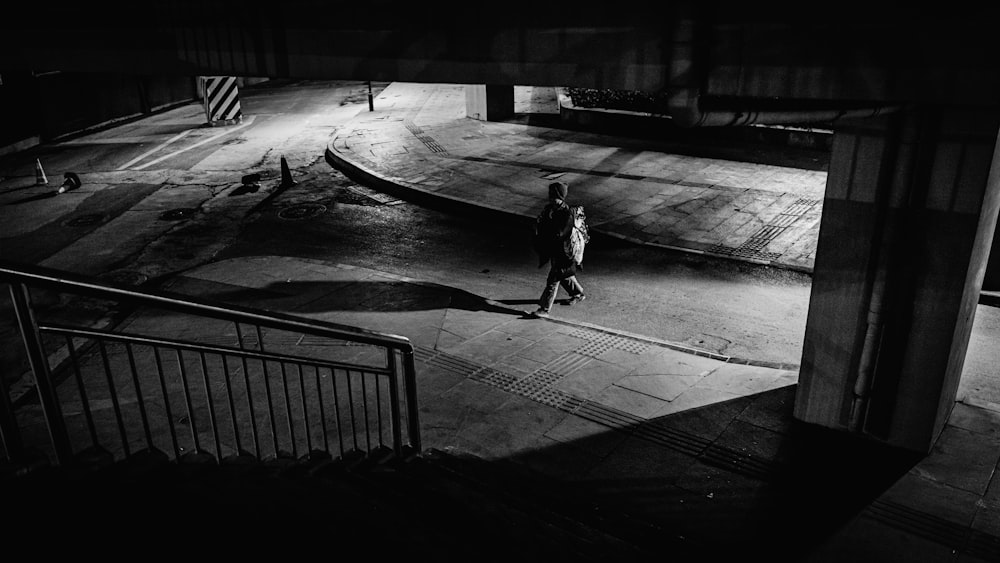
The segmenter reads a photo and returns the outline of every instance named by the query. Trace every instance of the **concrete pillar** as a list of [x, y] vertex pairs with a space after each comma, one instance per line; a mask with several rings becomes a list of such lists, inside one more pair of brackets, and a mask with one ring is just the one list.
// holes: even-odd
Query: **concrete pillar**
[[993, 244], [990, 256], [988, 261], [985, 275], [983, 283], [983, 290], [992, 291], [1000, 291], [1000, 229], [997, 229], [994, 234]]
[[794, 414], [801, 421], [855, 433], [896, 447], [928, 453], [953, 407], [1000, 204], [1000, 168], [996, 142], [1000, 116], [994, 112], [928, 107], [902, 113], [844, 124], [835, 131], [819, 237]]
[[493, 121], [499, 121], [510, 119], [514, 114], [514, 87], [506, 85], [465, 85], [466, 111], [467, 117], [480, 120]]

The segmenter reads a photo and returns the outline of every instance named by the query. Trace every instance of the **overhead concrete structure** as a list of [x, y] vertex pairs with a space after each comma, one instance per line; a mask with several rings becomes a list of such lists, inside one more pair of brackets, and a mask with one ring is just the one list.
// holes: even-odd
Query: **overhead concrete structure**
[[126, 14], [119, 6], [35, 4], [17, 20], [7, 18], [0, 33], [0, 70], [112, 72], [165, 75], [330, 79], [469, 84], [470, 116], [503, 119], [513, 85], [640, 90], [669, 96], [671, 117], [681, 127], [816, 122], [833, 123], [835, 134], [796, 403], [797, 418], [915, 451], [928, 451], [952, 408], [979, 292], [988, 269], [1000, 197], [996, 141], [1000, 119], [1000, 77], [993, 18], [957, 2], [922, 11], [849, 1], [818, 11], [815, 6], [702, 1], [651, 4], [626, 2], [580, 5], [547, 3], [511, 12], [505, 4], [287, 1], [277, 3], [178, 0], [131, 5]]

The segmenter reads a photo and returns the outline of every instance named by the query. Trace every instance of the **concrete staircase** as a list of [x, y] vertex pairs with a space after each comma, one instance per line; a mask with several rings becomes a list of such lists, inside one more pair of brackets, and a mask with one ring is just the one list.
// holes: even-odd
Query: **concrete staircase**
[[[259, 556], [272, 550], [277, 554], [344, 553], [379, 560], [408, 556], [431, 561], [643, 561], [654, 556], [639, 546], [651, 544], [660, 532], [621, 513], [607, 513], [589, 501], [583, 492], [564, 482], [554, 482], [515, 463], [490, 461], [465, 454], [433, 450], [396, 457], [387, 452], [382, 456], [332, 458], [319, 452], [297, 459], [258, 460], [247, 455], [216, 462], [212, 456], [192, 455], [174, 463], [161, 453], [148, 451], [112, 464], [91, 463], [68, 468], [41, 467], [24, 475], [3, 478], [4, 535], [45, 548], [46, 553], [77, 554], [83, 545], [122, 554], [170, 546], [187, 546], [202, 553]], [[91, 462], [102, 456], [89, 455]]]

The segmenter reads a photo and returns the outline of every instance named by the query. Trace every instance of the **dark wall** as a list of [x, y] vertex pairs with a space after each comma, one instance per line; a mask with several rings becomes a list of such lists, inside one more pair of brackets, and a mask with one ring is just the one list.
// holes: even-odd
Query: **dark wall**
[[43, 142], [119, 119], [144, 115], [165, 107], [197, 99], [196, 79], [192, 77], [161, 77], [103, 73], [74, 73], [56, 72], [35, 76], [30, 73], [0, 73], [3, 81], [0, 91], [0, 148], [34, 137]]

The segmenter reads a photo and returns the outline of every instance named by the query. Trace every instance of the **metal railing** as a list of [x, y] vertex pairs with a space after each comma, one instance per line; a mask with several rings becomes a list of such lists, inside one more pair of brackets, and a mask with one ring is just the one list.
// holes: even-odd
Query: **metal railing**
[[[0, 261], [0, 283], [9, 284], [10, 302], [34, 382], [30, 400], [12, 400], [8, 385], [0, 379], [0, 439], [7, 462], [41, 450], [52, 464], [65, 465], [92, 451], [108, 453], [116, 460], [130, 457], [140, 451], [158, 451], [177, 461], [190, 454], [214, 456], [217, 460], [248, 455], [260, 459], [298, 457], [321, 450], [336, 458], [359, 457], [421, 450], [412, 345], [405, 337], [156, 291], [126, 288], [52, 270]], [[117, 310], [122, 318], [113, 323], [92, 319], [70, 323], [65, 319], [79, 317], [52, 303], [78, 303], [82, 300], [97, 300], [93, 307], [77, 306], [75, 310]], [[42, 296], [46, 307], [32, 302]]]

